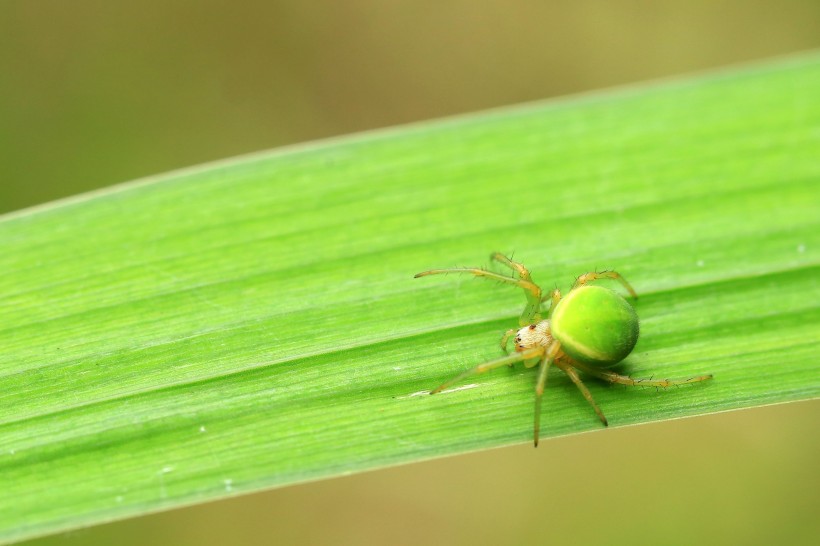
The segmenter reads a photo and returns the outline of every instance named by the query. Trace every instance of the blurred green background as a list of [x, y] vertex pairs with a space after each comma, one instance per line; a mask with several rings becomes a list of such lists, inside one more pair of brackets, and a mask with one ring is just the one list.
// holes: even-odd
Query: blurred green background
[[[288, 1], [231, 3], [223, 1], [132, 2], [4, 1], [0, 9], [0, 213], [107, 185], [215, 159], [303, 141], [673, 75], [820, 47], [820, 4], [817, 0], [568, 1]], [[820, 533], [815, 509], [820, 501], [818, 402], [814, 401], [551, 440], [536, 451], [525, 445], [298, 486], [132, 520], [42, 540], [37, 544], [229, 544], [261, 542], [317, 544], [410, 543], [454, 544], [541, 543], [688, 544], [697, 540], [725, 544], [815, 543]]]

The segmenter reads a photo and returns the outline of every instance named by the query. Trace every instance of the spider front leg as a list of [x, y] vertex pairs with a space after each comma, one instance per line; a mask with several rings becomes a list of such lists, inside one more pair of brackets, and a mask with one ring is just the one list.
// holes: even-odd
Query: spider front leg
[[602, 272], [588, 272], [578, 277], [572, 288], [572, 290], [593, 281], [606, 278], [616, 280], [620, 282], [623, 285], [633, 298], [637, 299], [638, 295], [629, 283], [618, 273], [614, 271], [606, 271]]
[[499, 253], [493, 253], [490, 258], [508, 267], [518, 274], [518, 278], [507, 276], [480, 268], [459, 268], [437, 269], [426, 271], [416, 274], [415, 278], [436, 274], [459, 273], [468, 273], [478, 277], [490, 279], [517, 286], [523, 289], [527, 300], [527, 304], [519, 319], [519, 325], [524, 326], [535, 323], [541, 320], [540, 312], [542, 293], [541, 288], [533, 282], [528, 271], [522, 264], [513, 261]]
[[498, 251], [490, 254], [490, 259], [499, 263], [507, 267], [517, 274], [520, 280], [530, 283], [537, 289], [537, 293], [525, 290], [525, 296], [527, 299], [528, 303], [519, 321], [521, 326], [532, 324], [541, 320], [540, 312], [542, 300], [540, 287], [532, 281], [529, 270], [521, 263], [514, 261]]
[[554, 310], [560, 300], [562, 296], [560, 290], [556, 288], [551, 293], [547, 295], [542, 298], [542, 302], [550, 300], [550, 306], [547, 313], [547, 318], [551, 317]]
[[520, 279], [531, 282], [532, 280], [528, 269], [520, 262], [516, 262], [499, 252], [493, 252], [490, 256], [491, 260], [501, 263], [515, 272], [518, 273]]
[[486, 372], [492, 369], [522, 361], [541, 357], [544, 353], [543, 347], [538, 347], [519, 352], [480, 364], [463, 372], [457, 376], [445, 382], [429, 393], [435, 394], [464, 379], [473, 375]]
[[509, 353], [507, 348], [509, 339], [517, 333], [517, 330], [513, 329], [508, 329], [503, 335], [500, 341], [501, 350], [505, 353]]

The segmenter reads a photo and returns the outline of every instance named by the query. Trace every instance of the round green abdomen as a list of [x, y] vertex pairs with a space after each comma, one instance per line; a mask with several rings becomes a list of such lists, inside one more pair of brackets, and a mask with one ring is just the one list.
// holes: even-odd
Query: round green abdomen
[[619, 362], [631, 352], [637, 341], [639, 332], [638, 317], [631, 305], [623, 297], [608, 289], [596, 286], [584, 286], [571, 291], [560, 301], [551, 317], [550, 326], [553, 337], [561, 342], [561, 349], [572, 358], [583, 363], [595, 365], [607, 365]]

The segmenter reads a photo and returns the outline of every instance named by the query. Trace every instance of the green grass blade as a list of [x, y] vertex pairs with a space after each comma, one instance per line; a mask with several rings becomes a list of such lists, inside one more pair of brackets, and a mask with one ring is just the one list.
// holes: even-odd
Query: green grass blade
[[[502, 368], [435, 397], [420, 395], [463, 369], [498, 356], [498, 335], [515, 324], [525, 300], [519, 290], [458, 276], [412, 279], [414, 273], [436, 267], [485, 265], [492, 249], [515, 254], [545, 288], [567, 288], [576, 274], [609, 267], [622, 272], [638, 290], [642, 333], [637, 348], [620, 369], [637, 376], [682, 377], [713, 372], [713, 382], [662, 392], [611, 387], [591, 380], [587, 384], [613, 427], [808, 398], [820, 394], [820, 282], [820, 56], [815, 54], [743, 70], [428, 123], [237, 159], [0, 217], [0, 473], [0, 540], [9, 541], [265, 488], [478, 449], [531, 441], [534, 370]], [[601, 428], [596, 417], [567, 378], [555, 371], [545, 392], [541, 439]]]

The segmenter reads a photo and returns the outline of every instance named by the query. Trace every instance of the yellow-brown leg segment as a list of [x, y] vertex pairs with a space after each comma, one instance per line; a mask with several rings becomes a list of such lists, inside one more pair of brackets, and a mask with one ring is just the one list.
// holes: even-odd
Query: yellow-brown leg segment
[[604, 426], [608, 426], [608, 422], [605, 416], [594, 400], [590, 392], [583, 383], [572, 365], [565, 362], [557, 361], [556, 365], [564, 371], [570, 378], [595, 411]]
[[536, 388], [535, 410], [534, 423], [534, 446], [537, 447], [539, 439], [542, 396], [546, 385], [549, 368], [553, 363], [560, 349], [560, 342], [556, 341], [550, 345], [542, 359], [540, 365]]
[[522, 263], [514, 261], [500, 252], [492, 252], [489, 258], [507, 267], [517, 274], [520, 280], [531, 284], [538, 289], [537, 293], [525, 290], [525, 296], [527, 299], [527, 306], [519, 320], [520, 325], [523, 326], [535, 323], [541, 320], [540, 309], [541, 311], [541, 289], [533, 282], [529, 271]]
[[429, 394], [434, 394], [438, 393], [452, 385], [470, 376], [486, 372], [495, 368], [525, 360], [541, 357], [544, 353], [544, 349], [540, 347], [530, 349], [483, 363], [473, 368], [467, 370], [437, 387]]
[[670, 387], [699, 382], [712, 379], [713, 375], [709, 374], [683, 379], [674, 379], [633, 378], [607, 370], [596, 369], [596, 368], [579, 363], [573, 363], [577, 368], [588, 374], [611, 383], [633, 386], [640, 386], [666, 388]]
[[603, 272], [592, 272], [586, 273], [578, 277], [572, 288], [574, 289], [596, 280], [603, 279], [611, 279], [619, 281], [624, 286], [631, 296], [637, 299], [638, 295], [632, 287], [621, 275], [614, 271], [605, 271]]
[[490, 258], [505, 265], [518, 273], [520, 278], [510, 277], [480, 268], [459, 268], [437, 269], [426, 271], [416, 274], [415, 278], [431, 275], [453, 273], [465, 273], [517, 286], [523, 289], [527, 300], [527, 304], [518, 322], [522, 326], [536, 323], [541, 320], [540, 312], [542, 292], [540, 287], [531, 280], [528, 270], [522, 265], [509, 259], [498, 253], [493, 253]]
[[501, 339], [500, 344], [501, 348], [504, 353], [508, 353], [507, 345], [508, 345], [509, 338], [516, 334], [517, 330], [513, 329], [508, 329], [504, 334]]
[[556, 288], [547, 295], [542, 298], [542, 302], [550, 300], [550, 306], [547, 313], [547, 318], [551, 317], [554, 310], [560, 300], [562, 296], [560, 290]]
[[518, 274], [520, 279], [532, 282], [529, 271], [523, 264], [516, 262], [499, 252], [493, 252], [490, 256], [491, 260], [498, 262], [506, 266]]

